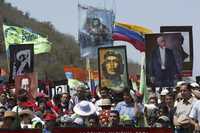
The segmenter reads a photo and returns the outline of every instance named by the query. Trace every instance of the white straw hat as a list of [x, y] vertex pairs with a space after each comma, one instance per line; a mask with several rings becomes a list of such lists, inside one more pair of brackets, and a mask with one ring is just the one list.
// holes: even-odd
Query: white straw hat
[[73, 109], [75, 113], [81, 116], [88, 116], [95, 113], [96, 112], [96, 108], [94, 104], [91, 102], [89, 102], [84, 100], [75, 105], [75, 107]]

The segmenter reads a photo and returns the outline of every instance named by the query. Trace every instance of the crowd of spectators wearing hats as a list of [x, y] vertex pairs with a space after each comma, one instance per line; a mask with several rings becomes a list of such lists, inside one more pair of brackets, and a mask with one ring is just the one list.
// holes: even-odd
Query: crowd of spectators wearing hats
[[44, 133], [48, 133], [52, 128], [57, 127], [118, 127], [116, 128], [129, 127], [137, 128], [144, 127], [159, 127], [172, 128], [175, 133], [191, 133], [200, 131], [200, 100], [200, 89], [199, 84], [181, 81], [173, 88], [148, 88], [148, 99], [145, 104], [143, 100], [143, 95], [135, 90], [131, 90], [127, 88], [120, 94], [114, 94], [106, 87], [99, 88], [99, 90], [96, 97], [88, 96], [85, 88], [81, 87], [76, 88], [76, 94], [71, 95], [67, 92], [55, 95], [52, 99], [47, 95], [43, 93], [38, 93], [37, 97], [33, 100], [28, 99], [26, 90], [21, 89], [17, 96], [8, 91], [0, 93], [0, 128], [43, 128]]

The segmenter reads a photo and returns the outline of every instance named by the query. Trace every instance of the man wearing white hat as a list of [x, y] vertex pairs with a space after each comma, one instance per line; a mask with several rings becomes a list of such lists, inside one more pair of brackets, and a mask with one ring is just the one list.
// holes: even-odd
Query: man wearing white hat
[[[85, 121], [88, 116], [95, 114], [96, 110], [95, 105], [91, 102], [84, 100], [80, 102], [74, 106], [73, 111], [76, 113], [71, 116], [73, 120], [73, 123], [77, 125], [78, 124], [82, 126], [85, 124]], [[80, 121], [83, 120], [83, 122]]]
[[75, 105], [74, 109], [73, 107], [74, 112], [80, 116], [88, 116], [94, 114], [96, 111], [95, 105], [91, 102], [84, 100]]

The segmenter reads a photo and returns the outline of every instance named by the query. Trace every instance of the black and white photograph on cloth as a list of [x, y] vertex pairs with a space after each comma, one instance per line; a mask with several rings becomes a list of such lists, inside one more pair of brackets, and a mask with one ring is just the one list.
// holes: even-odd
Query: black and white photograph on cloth
[[192, 76], [193, 62], [193, 41], [192, 26], [161, 26], [160, 28], [160, 32], [165, 33], [177, 33], [177, 36], [175, 36], [172, 38], [171, 39], [171, 43], [177, 44], [175, 45], [179, 47], [179, 48], [175, 54], [179, 54], [180, 55], [178, 59], [177, 57], [178, 63], [182, 65], [181, 74], [182, 77], [188, 77]]
[[15, 78], [15, 76], [27, 73], [32, 73], [34, 69], [34, 57], [33, 44], [18, 44], [16, 45], [10, 45], [9, 47], [10, 63], [10, 82], [13, 82]]
[[67, 93], [69, 93], [68, 83], [67, 80], [61, 80], [57, 81], [54, 81], [54, 91], [50, 92], [52, 93], [52, 96], [54, 96], [58, 94]]
[[79, 37], [81, 56], [84, 57], [90, 57], [92, 58], [97, 57], [97, 52], [99, 47], [106, 46], [112, 46], [113, 42], [112, 41], [112, 27], [114, 20], [114, 15], [113, 11], [109, 10], [101, 9], [89, 6], [87, 6], [79, 5]]

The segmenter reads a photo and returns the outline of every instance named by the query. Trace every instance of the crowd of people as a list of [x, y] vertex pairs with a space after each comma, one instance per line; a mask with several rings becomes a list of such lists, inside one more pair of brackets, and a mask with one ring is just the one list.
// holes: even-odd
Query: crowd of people
[[87, 88], [80, 86], [76, 88], [76, 94], [72, 95], [68, 92], [60, 93], [51, 98], [47, 95], [43, 93], [38, 93], [36, 99], [30, 99], [27, 94], [28, 92], [24, 89], [19, 90], [18, 95], [16, 95], [8, 90], [1, 93], [0, 98], [0, 128], [42, 128], [45, 133], [48, 133], [53, 127], [72, 127], [76, 128], [95, 127], [114, 127], [121, 128], [127, 127], [131, 128], [154, 127], [158, 127], [171, 128], [176, 133], [191, 133], [194, 131], [199, 131], [200, 127], [200, 113], [200, 101], [198, 100], [200, 97], [200, 86], [195, 82], [192, 83], [180, 80], [174, 88], [148, 88], [148, 94], [149, 94], [147, 103], [143, 103], [143, 95], [138, 92], [138, 91], [127, 88], [120, 94], [113, 93], [110, 89], [106, 87], [98, 88], [98, 92], [96, 96], [91, 96], [88, 92]]

